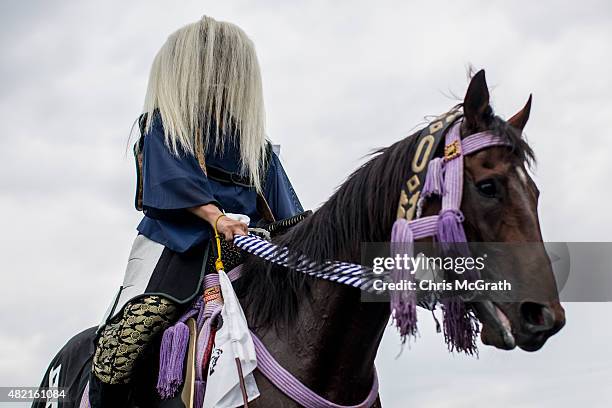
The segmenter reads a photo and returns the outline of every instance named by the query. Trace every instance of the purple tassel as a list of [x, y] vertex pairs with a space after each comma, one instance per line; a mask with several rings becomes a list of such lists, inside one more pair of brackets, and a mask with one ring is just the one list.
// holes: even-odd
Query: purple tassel
[[[183, 371], [186, 354], [189, 341], [189, 327], [184, 323], [180, 321], [176, 325], [166, 330], [162, 339], [162, 348], [160, 351], [160, 369], [157, 386], [158, 392], [163, 399], [171, 398], [176, 394], [183, 383]], [[171, 340], [171, 346], [168, 348], [168, 344]]]
[[162, 339], [160, 350], [160, 360], [158, 380], [156, 387], [159, 395], [164, 399], [169, 398], [173, 395], [170, 391], [170, 385], [168, 379], [170, 369], [171, 352], [174, 334], [174, 325], [165, 330]]
[[441, 196], [444, 195], [444, 162], [443, 158], [438, 157], [433, 159], [429, 162], [428, 167], [426, 179], [422, 189], [421, 196], [426, 198], [432, 195], [437, 195]]
[[[479, 331], [477, 321], [474, 315], [467, 309], [465, 304], [459, 296], [453, 296], [451, 297], [446, 297], [441, 300], [443, 312], [443, 328], [445, 339], [450, 351], [464, 352], [471, 355], [477, 354], [476, 339]], [[437, 238], [441, 245], [443, 252], [459, 255], [469, 256], [469, 250], [467, 241], [462, 223], [464, 219], [463, 215], [460, 210], [448, 209], [440, 212], [438, 223], [438, 231]], [[464, 279], [473, 280], [473, 276], [463, 276]]]
[[447, 297], [442, 299], [443, 321], [444, 337], [450, 351], [463, 352], [470, 355], [478, 354], [477, 351], [476, 339], [479, 332], [479, 327], [475, 316], [466, 307], [464, 302], [458, 297]]
[[[390, 292], [390, 303], [391, 311], [394, 323], [399, 330], [402, 342], [406, 341], [407, 336], [415, 336], [417, 333], [416, 290], [394, 290]], [[395, 254], [412, 256], [414, 237], [408, 221], [404, 219], [397, 219], [393, 226], [391, 240], [391, 250], [393, 257]], [[391, 273], [392, 281], [398, 283], [403, 281], [410, 282], [414, 282], [414, 272], [406, 269], [394, 269]]]
[[427, 199], [433, 195], [437, 195], [442, 196], [444, 193], [444, 160], [441, 158], [434, 158], [429, 163], [425, 182], [418, 201], [417, 204], [417, 209], [416, 218], [421, 218], [423, 207]]
[[184, 322], [179, 322], [174, 326], [175, 330], [173, 338], [172, 351], [170, 358], [170, 365], [171, 369], [169, 373], [169, 378], [175, 389], [175, 393], [183, 383], [183, 374], [184, 362], [186, 355], [189, 342], [189, 328]]
[[464, 219], [464, 217], [460, 210], [448, 209], [442, 211], [439, 216], [437, 238], [441, 244], [443, 252], [448, 253], [453, 252], [453, 251], [460, 255], [470, 255], [466, 244], [467, 240], [462, 223]]

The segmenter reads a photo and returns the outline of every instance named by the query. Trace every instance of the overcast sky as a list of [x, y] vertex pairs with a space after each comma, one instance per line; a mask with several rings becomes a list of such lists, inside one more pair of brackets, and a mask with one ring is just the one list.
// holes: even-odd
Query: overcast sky
[[[486, 69], [495, 110], [506, 118], [522, 107], [531, 92], [535, 98], [527, 134], [539, 160], [535, 175], [541, 191], [540, 216], [546, 241], [609, 241], [612, 222], [610, 176], [612, 93], [612, 4], [609, 0], [412, 2], [402, 1], [109, 1], [30, 1], [4, 0], [0, 6], [0, 196], [2, 281], [0, 297], [0, 386], [36, 386], [54, 353], [75, 333], [98, 322], [121, 279], [140, 214], [133, 209], [134, 168], [126, 147], [130, 126], [141, 110], [151, 60], [169, 33], [205, 14], [239, 24], [255, 42], [261, 64], [270, 138], [282, 145], [281, 158], [306, 208], [317, 208], [371, 149], [393, 143], [415, 130], [425, 116], [447, 111], [466, 90], [466, 65]], [[447, 354], [426, 313], [421, 315], [421, 338], [397, 359], [399, 339], [393, 329], [386, 332], [377, 361], [384, 407], [544, 407], [610, 407], [612, 367], [610, 304], [566, 304], [568, 325], [538, 353], [505, 352], [482, 346], [479, 359]]]

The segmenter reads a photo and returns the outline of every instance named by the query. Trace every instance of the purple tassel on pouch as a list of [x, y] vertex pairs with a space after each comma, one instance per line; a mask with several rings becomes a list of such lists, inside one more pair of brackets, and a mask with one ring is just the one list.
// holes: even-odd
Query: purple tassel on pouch
[[156, 386], [158, 393], [163, 399], [169, 398], [172, 396], [168, 379], [170, 368], [170, 358], [172, 345], [174, 334], [174, 326], [171, 326], [164, 331], [160, 348], [160, 357], [158, 381]]
[[183, 383], [183, 372], [185, 359], [189, 341], [189, 328], [184, 322], [180, 321], [165, 331], [162, 340], [160, 351], [160, 366], [157, 386], [157, 390], [162, 399], [172, 398], [178, 391]]

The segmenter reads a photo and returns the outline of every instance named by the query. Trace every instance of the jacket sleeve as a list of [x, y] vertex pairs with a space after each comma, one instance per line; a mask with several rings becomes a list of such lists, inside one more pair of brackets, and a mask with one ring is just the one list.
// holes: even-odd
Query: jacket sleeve
[[277, 220], [288, 218], [304, 211], [302, 206], [278, 157], [274, 152], [272, 152], [268, 169], [264, 191], [264, 195], [272, 212]]
[[155, 124], [144, 138], [143, 155], [143, 210], [148, 217], [161, 219], [183, 217], [189, 214], [184, 209], [212, 203], [220, 206], [213, 194], [209, 181], [193, 155], [180, 151], [178, 156], [172, 153], [165, 143], [163, 129], [160, 125]]

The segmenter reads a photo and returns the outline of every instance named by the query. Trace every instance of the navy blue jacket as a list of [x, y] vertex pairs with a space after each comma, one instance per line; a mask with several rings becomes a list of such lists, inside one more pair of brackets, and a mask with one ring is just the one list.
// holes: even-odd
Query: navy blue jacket
[[[210, 224], [186, 210], [198, 206], [213, 203], [226, 212], [244, 214], [250, 217], [252, 227], [261, 219], [256, 208], [256, 191], [252, 188], [223, 183], [207, 178], [193, 155], [180, 151], [179, 157], [173, 154], [165, 144], [163, 126], [157, 114], [150, 130], [144, 137], [143, 154], [143, 211], [145, 215], [137, 228], [140, 233], [174, 251], [183, 252], [197, 244], [212, 237], [213, 233]], [[272, 152], [265, 177], [263, 192], [271, 210], [277, 220], [286, 218], [304, 211], [276, 154]], [[215, 153], [212, 144], [207, 147], [205, 155], [206, 164], [221, 168], [229, 172], [239, 173], [239, 143], [226, 142], [222, 150]]]

